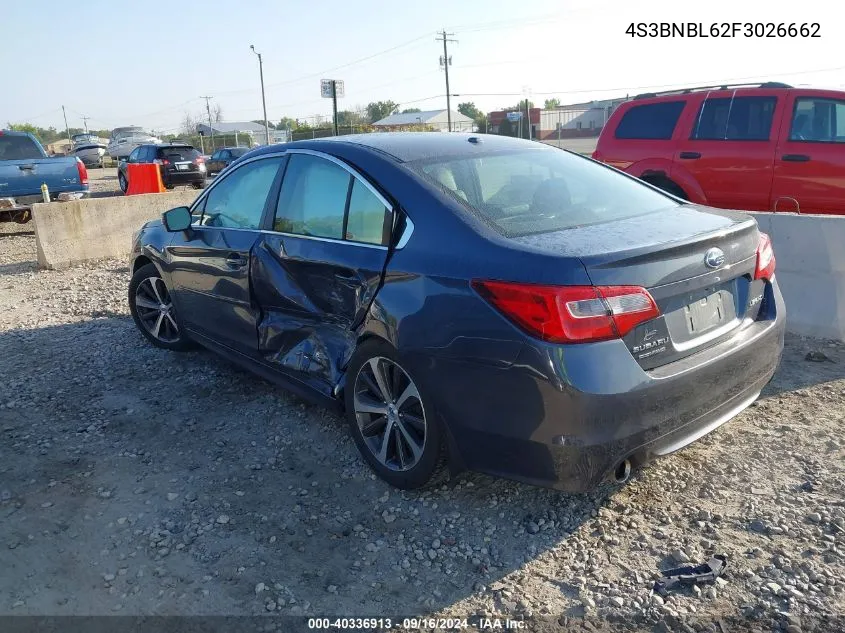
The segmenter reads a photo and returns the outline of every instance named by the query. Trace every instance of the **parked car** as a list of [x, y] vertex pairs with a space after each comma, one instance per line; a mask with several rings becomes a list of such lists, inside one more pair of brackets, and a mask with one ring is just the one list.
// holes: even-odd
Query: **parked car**
[[74, 156], [60, 157], [48, 157], [40, 143], [33, 135], [23, 132], [0, 130], [0, 221], [15, 221], [23, 223], [29, 220], [31, 204], [43, 201], [42, 184], [47, 184], [50, 200], [56, 200], [63, 194], [72, 194], [80, 197], [88, 195], [89, 190], [87, 170], [81, 160]]
[[123, 192], [127, 191], [129, 181], [128, 170], [128, 164], [141, 163], [154, 163], [159, 165], [164, 186], [170, 190], [177, 185], [191, 185], [196, 188], [200, 189], [205, 187], [207, 180], [207, 172], [205, 162], [198, 150], [188, 144], [151, 144], [139, 146], [131, 152], [127, 161], [121, 161], [118, 167], [118, 180], [120, 188]]
[[624, 481], [634, 467], [679, 449], [723, 424], [751, 404], [774, 374], [782, 352], [786, 308], [774, 276], [775, 260], [770, 242], [751, 216], [684, 203], [645, 183], [583, 157], [529, 141], [488, 135], [402, 133], [347, 136], [256, 149], [221, 174], [191, 206], [170, 210], [141, 229], [133, 243], [129, 305], [137, 327], [154, 346], [181, 351], [195, 341], [297, 393], [345, 410], [351, 433], [365, 460], [381, 478], [403, 489], [438, 481], [447, 468], [466, 468], [568, 490], [590, 489], [606, 478]]
[[845, 214], [845, 92], [794, 88], [784, 84], [769, 83], [760, 85], [709, 87], [640, 96], [622, 105], [615, 111], [602, 131], [593, 157], [623, 170], [689, 201], [718, 207], [747, 210], [834, 214]]
[[239, 147], [229, 147], [215, 150], [207, 162], [208, 175], [214, 175], [219, 173], [237, 159], [249, 152], [251, 148]]

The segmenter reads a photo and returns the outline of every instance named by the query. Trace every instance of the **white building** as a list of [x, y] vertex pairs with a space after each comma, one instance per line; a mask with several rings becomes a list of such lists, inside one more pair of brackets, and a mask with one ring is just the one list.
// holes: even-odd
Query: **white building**
[[[394, 114], [373, 123], [373, 127], [381, 131], [398, 131], [410, 129], [416, 126], [424, 126], [442, 131], [448, 131], [448, 118], [446, 109], [430, 111]], [[470, 132], [475, 131], [475, 125], [473, 119], [455, 111], [451, 111], [451, 130], [458, 132]]]
[[542, 110], [540, 114], [540, 123], [537, 136], [539, 140], [543, 140], [555, 138], [560, 130], [560, 137], [598, 136], [612, 113], [625, 99], [614, 99], [561, 106], [557, 108], [548, 110]]

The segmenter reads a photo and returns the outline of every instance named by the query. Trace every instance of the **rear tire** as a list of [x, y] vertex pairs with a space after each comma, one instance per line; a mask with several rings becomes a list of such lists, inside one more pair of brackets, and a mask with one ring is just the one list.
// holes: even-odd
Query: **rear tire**
[[153, 263], [142, 266], [134, 273], [130, 282], [128, 298], [131, 315], [141, 333], [156, 347], [173, 351], [184, 351], [193, 347], [192, 342], [188, 339], [173, 307], [170, 292]]
[[665, 191], [670, 194], [687, 201], [690, 199], [681, 187], [671, 180], [667, 178], [655, 177], [647, 177], [642, 179], [646, 182]]
[[383, 340], [372, 339], [362, 344], [353, 355], [348, 368], [345, 395], [346, 414], [352, 436], [365, 461], [379, 477], [394, 487], [407, 490], [438, 485], [448, 478], [446, 436], [440, 425], [434, 405], [424, 386], [403, 367], [395, 349]]
[[193, 183], [193, 188], [200, 190], [204, 189], [206, 186], [207, 182], [208, 181], [204, 180], [202, 181]]

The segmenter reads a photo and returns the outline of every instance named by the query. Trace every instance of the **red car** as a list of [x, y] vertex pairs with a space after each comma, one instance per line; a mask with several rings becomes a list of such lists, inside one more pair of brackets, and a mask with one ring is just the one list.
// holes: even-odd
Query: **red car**
[[692, 202], [732, 209], [845, 215], [845, 92], [795, 88], [779, 83], [694, 88], [666, 93], [641, 95], [623, 104], [615, 111], [602, 131], [593, 157]]

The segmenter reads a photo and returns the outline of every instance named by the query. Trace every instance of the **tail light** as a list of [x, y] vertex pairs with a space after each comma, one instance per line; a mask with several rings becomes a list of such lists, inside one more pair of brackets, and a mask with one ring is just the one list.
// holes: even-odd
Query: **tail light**
[[195, 159], [195, 162], [198, 164], [202, 164], [206, 161], [205, 160], [204, 158], [200, 156]]
[[764, 233], [760, 233], [759, 241], [757, 251], [756, 267], [754, 278], [770, 280], [773, 276], [775, 271], [776, 261], [770, 237]]
[[154, 164], [161, 165], [165, 165], [165, 166], [170, 164], [170, 161], [167, 159], [155, 159], [152, 161]]
[[77, 158], [77, 167], [79, 180], [82, 185], [88, 185], [89, 180], [88, 175], [87, 169], [81, 159]]
[[650, 320], [660, 315], [660, 310], [646, 289], [634, 286], [550, 286], [493, 281], [474, 280], [472, 284], [473, 288], [505, 316], [528, 333], [546, 341], [558, 343], [575, 343], [613, 339], [623, 337], [640, 323]]

